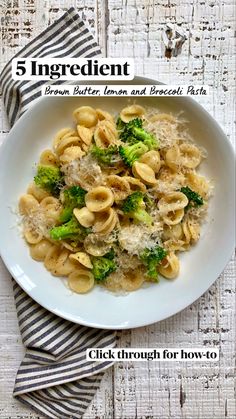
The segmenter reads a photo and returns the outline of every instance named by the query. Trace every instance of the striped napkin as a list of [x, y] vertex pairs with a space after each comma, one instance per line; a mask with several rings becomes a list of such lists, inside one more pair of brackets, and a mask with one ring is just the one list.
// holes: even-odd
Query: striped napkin
[[[112, 362], [95, 362], [86, 360], [86, 349], [90, 347], [114, 347], [116, 343], [116, 333], [112, 331], [95, 329], [81, 326], [65, 320], [53, 314], [42, 307], [33, 300], [21, 289], [13, 279], [13, 287], [18, 319], [23, 342], [26, 348], [26, 353], [18, 371], [15, 382], [14, 395], [17, 399], [29, 406], [42, 416], [52, 418], [78, 418], [82, 416], [98, 388], [105, 369], [111, 366]], [[68, 56], [89, 58], [102, 53], [89, 30], [74, 9], [70, 8], [60, 19], [55, 22], [20, 51], [15, 57], [63, 57]], [[43, 81], [38, 82], [30, 81], [13, 81], [11, 77], [11, 61], [4, 68], [0, 77], [5, 108], [11, 126], [29, 107], [34, 100], [40, 96], [40, 92]]]

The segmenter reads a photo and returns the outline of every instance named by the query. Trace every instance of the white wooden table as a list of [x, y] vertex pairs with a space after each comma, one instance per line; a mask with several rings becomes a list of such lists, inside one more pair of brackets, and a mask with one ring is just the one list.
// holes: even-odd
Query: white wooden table
[[[210, 97], [200, 101], [222, 126], [232, 141], [234, 137], [234, 93], [235, 55], [233, 49], [234, 4], [233, 0], [97, 0], [52, 0], [2, 0], [0, 12], [1, 16], [1, 67], [23, 46], [58, 17], [70, 6], [76, 7], [82, 16], [88, 20], [94, 31], [105, 55], [113, 57], [135, 56], [138, 73], [167, 83], [192, 84], [209, 84], [211, 93]], [[152, 361], [145, 363], [119, 363], [105, 374], [101, 387], [84, 417], [101, 419], [116, 418], [146, 418], [163, 419], [167, 418], [208, 419], [236, 418], [236, 414], [233, 394], [235, 338], [234, 322], [235, 316], [235, 265], [233, 259], [216, 283], [196, 302], [178, 315], [154, 325], [136, 330], [127, 331], [122, 334], [121, 345], [125, 347], [143, 347], [214, 346], [220, 349], [220, 362], [214, 365], [205, 363], [161, 363]], [[0, 385], [1, 389], [0, 404], [0, 418], [6, 419], [25, 418], [37, 419], [38, 416], [12, 398], [12, 392], [16, 371], [24, 353], [18, 328], [9, 273], [1, 263], [0, 268]], [[187, 34], [187, 39], [179, 56], [168, 60], [164, 57], [164, 47], [161, 36], [167, 22], [180, 24]], [[8, 130], [3, 111], [0, 124], [1, 140], [5, 137]]]

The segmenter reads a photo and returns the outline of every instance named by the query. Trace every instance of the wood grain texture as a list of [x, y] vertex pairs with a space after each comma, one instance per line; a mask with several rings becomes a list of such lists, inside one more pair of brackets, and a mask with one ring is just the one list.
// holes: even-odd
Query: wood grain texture
[[[105, 55], [115, 57], [135, 57], [137, 73], [168, 83], [190, 84], [199, 84], [204, 83], [210, 86], [210, 97], [201, 100], [201, 104], [216, 118], [232, 141], [235, 137], [234, 124], [235, 65], [234, 32], [235, 13], [233, 0], [114, 0], [52, 0], [1, 0], [1, 67], [5, 64], [19, 49], [58, 17], [70, 6], [76, 7], [83, 18], [87, 19], [97, 37]], [[99, 390], [85, 415], [86, 419], [94, 418], [103, 419], [131, 419], [138, 418], [149, 419], [184, 418], [188, 419], [227, 418], [232, 419], [236, 416], [234, 396], [235, 310], [235, 263], [233, 259], [217, 281], [199, 300], [182, 312], [166, 320], [148, 327], [123, 332], [119, 344], [124, 347], [168, 347], [217, 346], [220, 350], [220, 363], [170, 363], [164, 362], [118, 363], [106, 373]], [[39, 417], [11, 397], [16, 371], [24, 353], [18, 328], [9, 275], [1, 263], [0, 268], [1, 289], [0, 314], [0, 418], [20, 418], [35, 419]], [[166, 22], [180, 25], [187, 35], [187, 39], [179, 56], [168, 60], [164, 57], [165, 49], [162, 40], [162, 33], [166, 28]], [[4, 112], [1, 108], [0, 131], [0, 141], [4, 138], [8, 130]]]

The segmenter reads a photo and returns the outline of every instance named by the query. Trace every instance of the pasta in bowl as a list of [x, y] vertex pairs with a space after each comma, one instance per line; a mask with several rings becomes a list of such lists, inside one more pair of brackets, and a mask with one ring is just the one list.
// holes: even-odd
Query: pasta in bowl
[[179, 254], [189, 250], [200, 238], [201, 226], [207, 213], [208, 203], [212, 189], [211, 181], [198, 173], [199, 166], [207, 156], [206, 151], [195, 143], [188, 131], [186, 121], [179, 115], [161, 112], [154, 108], [133, 104], [121, 108], [118, 114], [113, 115], [103, 109], [84, 106], [76, 108], [73, 113], [74, 123], [56, 133], [52, 141], [52, 148], [41, 152], [35, 175], [26, 192], [19, 200], [19, 210], [22, 217], [23, 235], [29, 247], [31, 257], [36, 261], [44, 263], [44, 267], [54, 276], [66, 277], [69, 288], [76, 293], [83, 294], [92, 290], [95, 285], [100, 285], [114, 292], [118, 291], [127, 292], [135, 291], [147, 283], [152, 284], [158, 283], [160, 275], [168, 280], [178, 277], [180, 270]]
[[[234, 199], [232, 194], [234, 173], [234, 155], [229, 141], [216, 121], [195, 101], [189, 98], [143, 97], [132, 99], [124, 97], [44, 97], [35, 102], [30, 108], [15, 124], [0, 149], [0, 250], [1, 256], [10, 273], [23, 289], [39, 304], [59, 316], [74, 322], [93, 327], [112, 329], [123, 329], [144, 326], [164, 319], [183, 309], [200, 297], [221, 273], [230, 257], [233, 247]], [[105, 187], [112, 191], [114, 202], [101, 212], [91, 211], [85, 206], [73, 208], [73, 215], [86, 233], [81, 244], [71, 243], [71, 239], [56, 240], [51, 238], [47, 232], [65, 224], [69, 213], [65, 211], [64, 192], [72, 186], [78, 186], [88, 193], [92, 188]], [[159, 146], [149, 151], [142, 147], [145, 152], [135, 161], [134, 170], [127, 166], [118, 152], [111, 167], [106, 164], [107, 159], [101, 164], [95, 156], [89, 156], [92, 147], [118, 149], [123, 143], [120, 137], [121, 129], [117, 129], [116, 122], [124, 109], [125, 125], [137, 117], [142, 120], [142, 128], [152, 134], [159, 142]], [[129, 217], [121, 208], [127, 197], [138, 191], [145, 197], [143, 209], [159, 223], [144, 224]], [[145, 247], [154, 247], [158, 244], [168, 255], [157, 265], [158, 279], [147, 278], [147, 267], [140, 257]], [[173, 216], [164, 206], [175, 205], [181, 188], [188, 187], [202, 198], [204, 204], [194, 208], [178, 208]], [[52, 194], [35, 183], [34, 178], [38, 173], [38, 164], [60, 170], [52, 173], [63, 176]], [[107, 256], [119, 267], [125, 267], [125, 271], [115, 270], [102, 282], [97, 282], [92, 271], [95, 259]], [[154, 80], [136, 77], [132, 84], [157, 84]], [[17, 209], [19, 197], [25, 192], [27, 196], [23, 199], [21, 211], [27, 212], [19, 218]], [[26, 237], [33, 243], [26, 244], [23, 237], [22, 223], [26, 229]], [[137, 114], [133, 114], [133, 107], [126, 112], [126, 108], [135, 105], [141, 106]], [[104, 242], [102, 231], [109, 227], [111, 231]], [[98, 130], [98, 144], [95, 143], [94, 133], [99, 124], [103, 128]], [[65, 184], [65, 174], [73, 175], [73, 181]], [[155, 212], [151, 207], [151, 197], [155, 190]], [[112, 144], [103, 139], [111, 131]], [[94, 110], [90, 118], [86, 116], [88, 106]], [[177, 163], [187, 167], [176, 171], [175, 158]], [[119, 249], [113, 239], [119, 234]], [[77, 120], [78, 111], [82, 106], [85, 107]], [[141, 163], [146, 164], [150, 168], [144, 171]], [[160, 258], [163, 254], [160, 248], [156, 255]], [[179, 269], [176, 280], [171, 275]], [[170, 224], [177, 219], [183, 217], [177, 224]], [[110, 194], [104, 194], [109, 204]], [[68, 169], [65, 173], [61, 171], [62, 166]], [[210, 199], [212, 184], [215, 188]], [[170, 192], [174, 197], [165, 199]], [[201, 162], [194, 168], [199, 158], [199, 152]], [[63, 222], [59, 220], [62, 214], [65, 218]], [[104, 151], [99, 157], [104, 160]], [[79, 160], [80, 164], [69, 162]], [[152, 233], [150, 242], [150, 229], [154, 229]]]

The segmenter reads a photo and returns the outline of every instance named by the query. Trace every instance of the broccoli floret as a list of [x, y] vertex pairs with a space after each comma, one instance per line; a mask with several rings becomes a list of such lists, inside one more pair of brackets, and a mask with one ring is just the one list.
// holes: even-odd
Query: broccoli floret
[[96, 281], [102, 281], [106, 279], [109, 275], [117, 269], [117, 266], [114, 260], [109, 258], [105, 256], [101, 257], [94, 257], [92, 260], [92, 266], [93, 264], [92, 272]]
[[68, 240], [66, 239], [72, 240], [76, 242], [80, 242], [83, 241], [86, 235], [89, 234], [90, 230], [81, 226], [75, 217], [73, 216], [70, 221], [59, 226], [55, 227], [50, 230], [50, 237], [54, 240]]
[[140, 141], [144, 143], [148, 148], [148, 150], [158, 148], [159, 144], [157, 139], [151, 134], [146, 131], [143, 127], [143, 123], [142, 119], [138, 118], [135, 118], [130, 121], [126, 124], [122, 125], [120, 121], [119, 120], [119, 124], [117, 120], [117, 122], [121, 130], [120, 135], [120, 139], [125, 142], [132, 144], [136, 143]]
[[46, 190], [55, 196], [59, 194], [61, 188], [64, 184], [64, 181], [63, 176], [58, 167], [52, 166], [43, 165], [39, 165], [37, 169], [37, 173], [34, 179], [35, 184], [41, 188]]
[[137, 142], [137, 143], [130, 145], [124, 146], [120, 146], [119, 148], [119, 152], [121, 157], [125, 164], [131, 167], [135, 161], [139, 159], [142, 155], [148, 151], [148, 147], [144, 144], [141, 142]]
[[140, 258], [141, 260], [147, 268], [147, 276], [152, 279], [156, 282], [158, 282], [158, 274], [157, 267], [158, 265], [167, 254], [166, 250], [160, 246], [157, 246], [151, 249], [146, 249], [141, 253]]
[[111, 248], [111, 250], [107, 253], [104, 255], [104, 257], [110, 260], [113, 260], [115, 257], [115, 252], [113, 248]]
[[66, 222], [70, 220], [73, 214], [73, 209], [76, 208], [81, 208], [86, 205], [85, 204], [85, 194], [87, 193], [84, 189], [79, 186], [73, 186], [63, 191], [63, 195], [64, 199], [63, 201], [63, 205], [64, 207], [60, 215], [60, 221], [62, 222]]
[[189, 201], [188, 205], [185, 207], [185, 211], [193, 207], [198, 207], [204, 204], [203, 198], [196, 192], [187, 186], [181, 188], [180, 191], [185, 194]]
[[120, 117], [119, 116], [116, 123], [116, 127], [118, 131], [122, 131], [124, 128], [126, 124], [126, 123], [122, 121]]
[[106, 165], [113, 164], [115, 155], [118, 155], [118, 148], [115, 146], [110, 145], [110, 146], [104, 149], [94, 145], [91, 149], [91, 153], [101, 164]]
[[125, 200], [121, 208], [125, 214], [127, 214], [131, 217], [137, 221], [142, 222], [148, 225], [151, 225], [153, 220], [151, 216], [149, 215], [145, 209], [144, 194], [138, 191], [137, 191], [128, 196]]
[[142, 128], [135, 127], [133, 130], [133, 132], [138, 141], [142, 141], [148, 148], [150, 150], [158, 148], [159, 144], [158, 140], [155, 137], [155, 136], [149, 133]]

